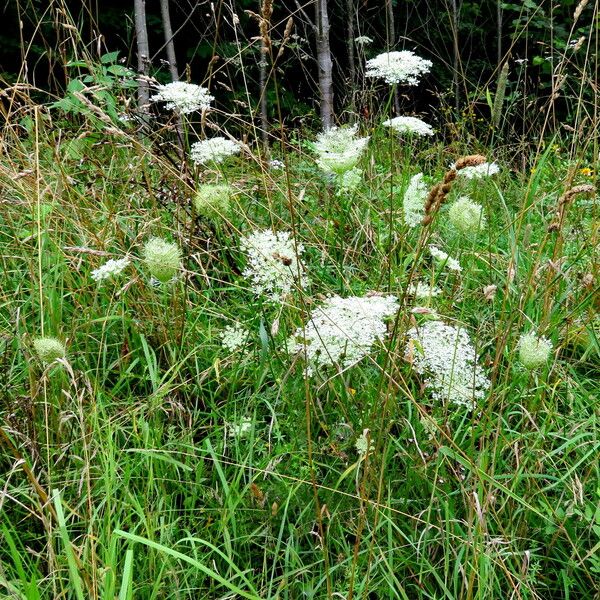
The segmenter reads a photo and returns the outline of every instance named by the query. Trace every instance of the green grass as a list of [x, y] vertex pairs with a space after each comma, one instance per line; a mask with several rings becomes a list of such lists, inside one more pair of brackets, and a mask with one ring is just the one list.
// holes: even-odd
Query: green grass
[[[2, 271], [0, 291], [1, 396], [0, 594], [13, 598], [189, 599], [206, 598], [388, 598], [392, 599], [593, 598], [598, 593], [600, 533], [597, 274], [598, 208], [576, 197], [560, 232], [548, 233], [560, 195], [571, 185], [589, 182], [584, 153], [565, 159], [552, 149], [528, 158], [532, 169], [521, 173], [508, 153], [482, 151], [504, 167], [497, 177], [455, 187], [484, 206], [488, 225], [471, 240], [458, 236], [447, 223], [445, 206], [427, 231], [430, 240], [461, 260], [463, 274], [437, 276], [444, 293], [429, 304], [443, 319], [466, 327], [494, 387], [474, 412], [433, 400], [404, 356], [405, 334], [418, 318], [404, 292], [409, 280], [434, 276], [419, 228], [413, 231], [401, 223], [402, 194], [410, 176], [422, 169], [433, 185], [458, 156], [478, 150], [418, 142], [406, 147], [377, 129], [362, 163], [363, 182], [355, 194], [336, 195], [301, 146], [279, 146], [288, 169], [264, 170], [257, 159], [235, 158], [220, 169], [181, 173], [147, 137], [111, 131], [96, 119], [71, 118], [38, 106], [20, 124], [16, 114], [5, 124], [0, 163]], [[304, 379], [301, 361], [286, 354], [285, 341], [306, 319], [307, 312], [329, 294], [360, 295], [388, 291], [405, 300], [385, 346], [343, 374]], [[242, 273], [247, 260], [239, 250], [239, 234], [266, 227], [293, 231], [304, 246], [310, 288], [294, 292], [281, 307], [255, 297]], [[185, 271], [177, 283], [154, 289], [140, 257], [144, 241], [154, 234], [175, 241], [183, 248]], [[226, 180], [237, 188], [232, 214], [218, 223], [193, 217], [189, 201], [198, 177], [203, 181]], [[555, 348], [547, 365], [532, 374], [519, 365], [516, 347], [520, 334], [533, 328], [550, 338]], [[67, 343], [68, 361], [45, 366], [35, 357], [31, 341], [42, 334], [56, 336]], [[132, 256], [126, 276], [98, 285], [89, 274], [109, 257]], [[245, 351], [231, 354], [221, 346], [220, 331], [236, 320], [251, 330]], [[373, 449], [361, 459], [354, 443], [367, 428]], [[252, 423], [247, 435], [230, 436], [231, 426], [247, 417]], [[486, 299], [484, 287], [496, 285], [496, 295]]]

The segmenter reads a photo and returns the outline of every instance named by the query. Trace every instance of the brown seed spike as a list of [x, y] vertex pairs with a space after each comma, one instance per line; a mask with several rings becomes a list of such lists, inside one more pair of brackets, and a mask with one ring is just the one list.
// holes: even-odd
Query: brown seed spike
[[486, 162], [486, 158], [482, 155], [469, 155], [462, 157], [457, 160], [454, 168], [457, 171], [464, 169], [465, 167], [476, 166], [482, 164]]

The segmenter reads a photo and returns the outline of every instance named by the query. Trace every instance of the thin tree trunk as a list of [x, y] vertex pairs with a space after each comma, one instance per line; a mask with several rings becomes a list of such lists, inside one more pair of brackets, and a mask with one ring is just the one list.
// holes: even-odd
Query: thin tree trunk
[[455, 108], [458, 113], [460, 105], [459, 70], [459, 54], [458, 31], [458, 26], [459, 22], [458, 15], [458, 8], [456, 0], [452, 0], [452, 22], [453, 44], [453, 85], [455, 96]]
[[179, 77], [175, 52], [173, 38], [173, 34], [170, 16], [169, 5], [169, 0], [160, 0], [161, 11], [167, 56], [172, 81], [178, 81]]
[[502, 46], [503, 24], [503, 15], [502, 2], [501, 0], [497, 0], [497, 65], [499, 69], [502, 61]]
[[354, 47], [354, 0], [346, 0], [346, 9], [347, 39], [349, 68], [350, 92], [351, 96], [350, 98], [351, 110], [354, 111], [355, 104], [354, 100], [356, 80], [356, 69]]
[[320, 104], [320, 109], [322, 124], [324, 130], [328, 129], [332, 126], [333, 112], [333, 91], [332, 62], [329, 37], [330, 29], [327, 0], [316, 0], [315, 7], [315, 17], [318, 75], [321, 101]]
[[138, 64], [138, 71], [142, 76], [139, 81], [138, 92], [138, 104], [139, 108], [144, 109], [149, 104], [149, 84], [147, 80], [149, 73], [149, 47], [146, 21], [145, 0], [134, 0], [135, 27], [137, 44]]

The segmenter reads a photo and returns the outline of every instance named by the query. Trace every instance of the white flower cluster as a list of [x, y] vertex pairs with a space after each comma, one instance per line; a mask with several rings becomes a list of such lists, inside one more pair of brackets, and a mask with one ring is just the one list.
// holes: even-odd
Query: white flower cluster
[[478, 165], [472, 166], [468, 166], [458, 171], [458, 175], [459, 175], [468, 179], [478, 179], [496, 174], [501, 170], [498, 164], [494, 162], [491, 163], [485, 162]]
[[306, 326], [298, 328], [288, 345], [289, 353], [298, 353], [302, 356], [306, 355], [307, 364], [305, 370], [306, 377], [314, 375], [320, 367], [335, 366], [346, 369], [356, 364], [369, 354], [373, 345], [378, 341], [383, 340], [387, 332], [385, 319], [394, 315], [398, 310], [398, 299], [393, 296], [343, 297], [333, 296], [326, 300], [324, 304], [311, 312], [310, 319]]
[[400, 116], [384, 121], [383, 126], [390, 127], [400, 134], [413, 134], [419, 136], [432, 136], [434, 132], [433, 128], [428, 124], [419, 118], [407, 116]]
[[457, 260], [451, 257], [446, 253], [440, 249], [433, 245], [429, 245], [429, 251], [432, 256], [442, 267], [446, 267], [451, 270], [461, 272], [462, 268]]
[[415, 297], [417, 299], [423, 299], [435, 297], [441, 295], [441, 290], [437, 287], [430, 284], [426, 282], [420, 281], [411, 284], [408, 289], [408, 294]]
[[199, 141], [192, 144], [190, 155], [193, 162], [198, 165], [202, 165], [211, 162], [220, 163], [225, 159], [240, 152], [241, 148], [239, 144], [233, 141], [223, 137], [215, 137], [210, 139]]
[[184, 82], [174, 82], [158, 86], [158, 93], [151, 97], [152, 101], [166, 102], [166, 108], [170, 110], [176, 110], [183, 114], [191, 113], [197, 110], [204, 110], [209, 108], [210, 104], [214, 97], [208, 93], [207, 89], [198, 85]]
[[417, 227], [423, 220], [425, 213], [425, 203], [428, 193], [428, 187], [423, 178], [423, 173], [418, 173], [411, 178], [408, 186], [405, 192], [403, 200], [403, 206], [404, 220], [407, 225], [412, 228]]
[[107, 262], [91, 272], [91, 276], [93, 280], [100, 282], [118, 275], [130, 264], [130, 259], [126, 258], [116, 260], [112, 259], [108, 260]]
[[235, 423], [226, 422], [225, 427], [228, 437], [233, 438], [242, 438], [247, 436], [251, 433], [252, 429], [252, 419], [248, 417], [243, 417], [239, 422]]
[[268, 166], [272, 169], [275, 170], [281, 170], [285, 167], [285, 163], [282, 161], [277, 159], [273, 159], [268, 162]]
[[369, 136], [362, 138], [355, 138], [358, 131], [358, 124], [350, 127], [333, 127], [319, 134], [314, 145], [314, 149], [318, 155], [317, 164], [322, 170], [340, 175], [354, 168], [358, 162], [369, 140]]
[[368, 428], [365, 428], [360, 436], [358, 436], [355, 442], [355, 448], [361, 460], [364, 460], [368, 453], [375, 450], [375, 446], [374, 442], [370, 438], [370, 433]]
[[373, 43], [373, 39], [368, 36], [362, 35], [355, 38], [354, 41], [357, 45], [361, 46], [366, 45]]
[[295, 244], [290, 232], [276, 232], [268, 229], [261, 231], [256, 231], [247, 236], [241, 238], [240, 243], [242, 250], [248, 255], [249, 263], [242, 275], [250, 280], [253, 291], [258, 295], [264, 295], [270, 300], [281, 303], [296, 285], [304, 287], [308, 284], [308, 280], [301, 270], [298, 259], [304, 251], [302, 244]]
[[391, 51], [393, 52], [383, 53], [366, 62], [366, 76], [371, 77], [382, 78], [389, 84], [403, 83], [409, 85], [418, 85], [420, 76], [428, 72], [432, 66], [432, 62], [418, 56], [411, 51]]
[[226, 326], [220, 335], [223, 347], [233, 353], [243, 348], [248, 338], [249, 333], [247, 329], [237, 322], [235, 324]]
[[477, 355], [466, 331], [446, 324], [441, 321], [426, 321], [422, 326], [408, 330], [409, 340], [406, 349], [406, 354], [412, 362], [414, 369], [420, 374], [427, 376], [426, 385], [431, 389], [433, 398], [442, 401], [447, 401], [473, 409], [478, 401], [483, 399], [490, 387], [490, 383], [483, 370], [477, 363]]

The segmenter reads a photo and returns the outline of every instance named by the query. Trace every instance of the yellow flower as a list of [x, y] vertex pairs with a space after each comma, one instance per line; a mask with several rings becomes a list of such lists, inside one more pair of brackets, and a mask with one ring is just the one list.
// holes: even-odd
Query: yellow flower
[[593, 176], [593, 171], [591, 168], [587, 167], [579, 170], [579, 173], [584, 176], [589, 177]]

